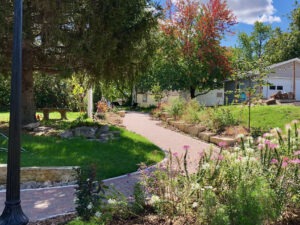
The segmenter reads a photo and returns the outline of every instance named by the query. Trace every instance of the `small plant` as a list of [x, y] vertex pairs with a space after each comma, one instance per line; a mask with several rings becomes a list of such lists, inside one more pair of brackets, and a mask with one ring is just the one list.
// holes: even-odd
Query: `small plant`
[[193, 99], [187, 103], [186, 109], [184, 111], [183, 116], [183, 120], [184, 120], [189, 123], [199, 123], [201, 121], [200, 118], [200, 114], [203, 109], [204, 111], [204, 108], [200, 106], [200, 105], [197, 100]]
[[185, 103], [182, 99], [178, 98], [177, 100], [177, 98], [173, 100], [167, 110], [169, 114], [175, 118], [175, 119], [179, 119], [182, 116], [184, 112]]
[[107, 112], [109, 108], [106, 102], [102, 101], [99, 101], [97, 104], [97, 113], [106, 113]]
[[75, 194], [76, 196], [75, 201], [76, 207], [76, 211], [79, 217], [84, 221], [88, 221], [94, 216], [101, 201], [100, 200], [101, 197], [100, 192], [104, 193], [104, 190], [108, 188], [102, 184], [104, 183], [99, 182], [95, 180], [96, 176], [96, 168], [94, 164], [85, 168], [79, 168], [75, 169], [76, 173], [77, 185]]

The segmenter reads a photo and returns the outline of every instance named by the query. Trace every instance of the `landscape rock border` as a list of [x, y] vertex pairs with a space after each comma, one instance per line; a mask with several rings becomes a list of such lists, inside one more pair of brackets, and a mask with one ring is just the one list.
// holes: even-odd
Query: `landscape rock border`
[[236, 142], [237, 144], [237, 138], [235, 138], [224, 136], [217, 135], [216, 133], [212, 132], [206, 130], [206, 127], [199, 125], [195, 125], [187, 123], [183, 121], [179, 121], [172, 119], [172, 117], [165, 112], [164, 113], [163, 112], [159, 118], [159, 119], [165, 122], [169, 125], [177, 129], [182, 132], [194, 137], [196, 137], [206, 142], [218, 145], [222, 143], [227, 146], [233, 146]]

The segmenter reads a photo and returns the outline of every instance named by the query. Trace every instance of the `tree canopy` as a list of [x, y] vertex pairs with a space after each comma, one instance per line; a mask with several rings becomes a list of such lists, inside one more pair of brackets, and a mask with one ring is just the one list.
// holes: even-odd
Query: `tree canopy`
[[[69, 75], [75, 73], [85, 73], [93, 79], [111, 80], [120, 78], [125, 79], [129, 77], [133, 70], [141, 69], [146, 66], [154, 46], [149, 41], [149, 37], [157, 22], [158, 11], [152, 0], [133, 0], [129, 1], [117, 0], [78, 0], [72, 1], [24, 0], [23, 53], [23, 68], [22, 97], [23, 123], [33, 122], [35, 118], [35, 108], [33, 92], [33, 72], [38, 71], [49, 75], [54, 74]], [[9, 74], [11, 64], [13, 3], [9, 0], [1, 0], [0, 9], [0, 74]], [[144, 53], [149, 51], [149, 55]]]

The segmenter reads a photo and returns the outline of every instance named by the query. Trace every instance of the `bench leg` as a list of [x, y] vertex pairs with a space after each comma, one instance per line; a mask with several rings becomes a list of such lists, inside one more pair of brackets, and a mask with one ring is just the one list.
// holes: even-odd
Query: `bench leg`
[[49, 112], [43, 112], [43, 117], [44, 115], [43, 120], [49, 120]]
[[66, 112], [62, 112], [60, 113], [61, 115], [61, 119], [63, 120], [67, 120]]

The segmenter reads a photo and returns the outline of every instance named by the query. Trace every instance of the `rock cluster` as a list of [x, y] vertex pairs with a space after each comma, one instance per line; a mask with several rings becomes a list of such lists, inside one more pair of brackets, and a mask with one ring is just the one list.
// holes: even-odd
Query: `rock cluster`
[[60, 135], [61, 138], [65, 138], [82, 137], [86, 138], [90, 140], [96, 140], [102, 142], [107, 142], [107, 141], [116, 139], [120, 137], [120, 132], [118, 131], [110, 131], [109, 126], [107, 125], [103, 125], [99, 127], [92, 127], [86, 126], [78, 127], [65, 131], [62, 133]]

